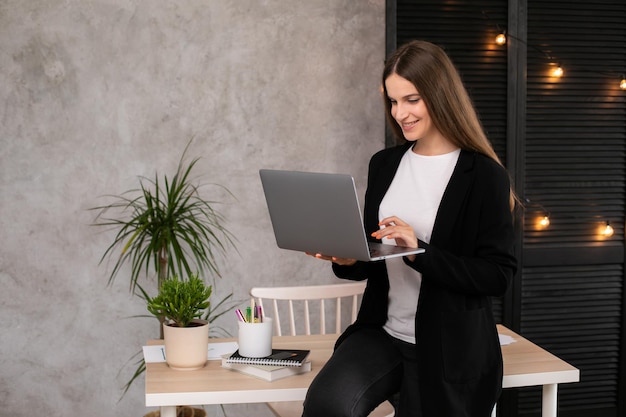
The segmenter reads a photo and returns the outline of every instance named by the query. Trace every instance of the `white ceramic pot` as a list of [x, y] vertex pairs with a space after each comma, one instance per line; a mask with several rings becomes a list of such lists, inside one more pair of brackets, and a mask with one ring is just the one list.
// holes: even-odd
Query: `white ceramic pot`
[[166, 361], [170, 368], [178, 370], [195, 370], [204, 367], [207, 361], [208, 352], [209, 330], [209, 323], [205, 320], [195, 319], [192, 326], [184, 328], [173, 326], [165, 323], [163, 324]]

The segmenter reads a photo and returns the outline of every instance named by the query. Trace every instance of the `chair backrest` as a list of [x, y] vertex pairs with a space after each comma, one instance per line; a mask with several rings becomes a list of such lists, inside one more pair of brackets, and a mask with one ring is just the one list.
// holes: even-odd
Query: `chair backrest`
[[325, 301], [335, 301], [335, 333], [340, 333], [342, 329], [342, 299], [346, 298], [351, 301], [350, 324], [356, 320], [359, 298], [363, 294], [367, 281], [357, 281], [348, 283], [323, 285], [283, 287], [256, 287], [251, 289], [250, 294], [262, 308], [264, 312], [268, 314], [264, 301], [271, 302], [272, 310], [272, 317], [275, 324], [275, 333], [279, 336], [283, 335], [279, 311], [279, 304], [287, 304], [287, 312], [289, 324], [290, 335], [296, 335], [296, 316], [294, 308], [294, 301], [302, 302], [304, 306], [303, 316], [297, 320], [304, 322], [304, 334], [311, 335], [311, 317], [309, 307], [309, 303], [315, 300], [319, 301], [320, 321], [320, 329], [319, 334], [326, 334], [326, 306]]

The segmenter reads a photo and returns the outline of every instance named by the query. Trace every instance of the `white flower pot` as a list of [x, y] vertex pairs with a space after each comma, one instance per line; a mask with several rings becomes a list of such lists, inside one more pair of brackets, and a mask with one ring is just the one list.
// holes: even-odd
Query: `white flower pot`
[[207, 362], [208, 350], [208, 344], [209, 326], [206, 320], [195, 319], [192, 326], [183, 328], [163, 323], [166, 362], [172, 369], [181, 370], [194, 370], [203, 368]]

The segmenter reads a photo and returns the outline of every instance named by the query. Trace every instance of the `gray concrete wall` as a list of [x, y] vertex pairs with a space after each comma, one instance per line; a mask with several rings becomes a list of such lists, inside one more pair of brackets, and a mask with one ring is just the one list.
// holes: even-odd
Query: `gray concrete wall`
[[[138, 176], [172, 172], [188, 140], [195, 136], [190, 155], [203, 158], [196, 173], [231, 190], [236, 200], [208, 187], [206, 196], [221, 199], [228, 226], [238, 239], [239, 254], [233, 251], [221, 262], [224, 278], [216, 285], [216, 298], [232, 292], [243, 301], [250, 286], [325, 283], [334, 281], [326, 264], [302, 255], [276, 249], [257, 172], [262, 167], [353, 173], [363, 195], [368, 157], [384, 145], [384, 120], [379, 95], [379, 76], [384, 60], [384, 0], [188, 0], [166, 1], [112, 0], [3, 0], [0, 4], [0, 280], [0, 416], [144, 416], [143, 378], [120, 401], [121, 387], [132, 374], [134, 360], [129, 361], [147, 339], [158, 336], [155, 319], [130, 317], [144, 313], [145, 305], [130, 293], [124, 272], [111, 288], [106, 285], [111, 265], [97, 265], [100, 257], [114, 235], [89, 226], [94, 216], [87, 209], [103, 202], [100, 195], [120, 193], [137, 185]], [[270, 415], [259, 406], [227, 406], [227, 415]], [[235, 316], [224, 319], [218, 324], [233, 333]], [[216, 407], [209, 414], [222, 414]]]

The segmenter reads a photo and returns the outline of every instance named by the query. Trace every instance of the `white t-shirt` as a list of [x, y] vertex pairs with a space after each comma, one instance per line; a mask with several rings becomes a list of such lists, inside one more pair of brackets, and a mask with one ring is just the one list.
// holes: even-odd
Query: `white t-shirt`
[[[444, 192], [460, 155], [460, 149], [443, 155], [429, 156], [418, 155], [409, 149], [403, 157], [393, 180], [379, 207], [379, 220], [391, 216], [395, 216], [410, 224], [419, 240], [429, 243], [436, 215]], [[388, 305], [388, 318], [384, 328], [391, 336], [410, 343], [416, 343], [415, 332], [415, 316], [422, 278], [420, 273], [406, 265], [401, 257], [386, 260], [390, 286]], [[395, 244], [394, 239], [384, 239], [382, 243]]]

